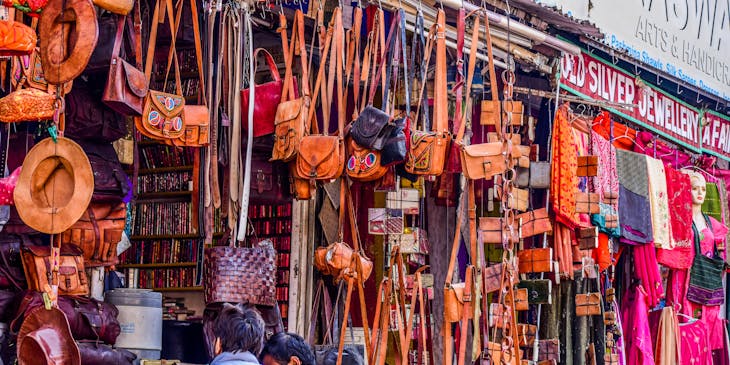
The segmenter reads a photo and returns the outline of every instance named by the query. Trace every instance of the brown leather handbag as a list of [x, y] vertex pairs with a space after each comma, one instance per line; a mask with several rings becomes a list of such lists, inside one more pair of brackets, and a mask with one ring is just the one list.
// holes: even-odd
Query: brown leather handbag
[[295, 46], [298, 46], [302, 72], [302, 80], [309, 80], [305, 39], [303, 14], [300, 9], [295, 12], [291, 43], [287, 45], [286, 20], [284, 15], [280, 14], [280, 26], [279, 31], [282, 37], [282, 43], [285, 56], [286, 69], [281, 101], [277, 109], [274, 121], [275, 129], [274, 145], [271, 160], [280, 160], [286, 162], [294, 160], [300, 148], [300, 141], [306, 131], [306, 125], [310, 112], [311, 105], [309, 83], [301, 81], [302, 91], [300, 98], [295, 98], [292, 71], [292, 61], [295, 55]]
[[[505, 294], [505, 303], [510, 306], [511, 306], [517, 311], [525, 311], [529, 309], [528, 296], [528, 290], [523, 288], [521, 289], [514, 289], [511, 293], [509, 292]], [[514, 300], [512, 299], [514, 295]]]
[[121, 241], [126, 221], [126, 203], [115, 204], [97, 203], [92, 203], [79, 221], [63, 233], [61, 239], [64, 245], [68, 243], [79, 246], [83, 252], [85, 267], [108, 266], [118, 263], [117, 252], [117, 244]]
[[578, 191], [575, 195], [576, 207], [576, 213], [595, 214], [600, 214], [600, 198], [599, 194], [595, 193], [587, 193]]
[[578, 156], [577, 165], [577, 169], [576, 176], [584, 176], [588, 177], [597, 176], [598, 172], [598, 156]]
[[[61, 246], [58, 276], [58, 291], [59, 295], [88, 295], [89, 291], [89, 284], [86, 276], [83, 255], [81, 250], [78, 246], [71, 244], [65, 244]], [[52, 282], [51, 246], [36, 246], [30, 245], [23, 248], [22, 257], [24, 270], [29, 290], [42, 292], [46, 290], [46, 285], [50, 286]]]
[[576, 236], [578, 243], [579, 248], [582, 250], [588, 250], [593, 249], [598, 247], [598, 227], [590, 227], [588, 228], [580, 228], [576, 230]]
[[270, 240], [266, 240], [253, 247], [217, 246], [204, 249], [204, 296], [206, 304], [218, 302], [241, 303], [247, 303], [271, 306], [276, 305], [276, 273], [277, 267], [276, 262], [277, 254]]
[[[102, 100], [107, 106], [121, 114], [129, 116], [137, 116], [142, 114], [143, 109], [144, 99], [148, 90], [148, 81], [143, 72], [133, 65], [127, 62], [120, 54], [124, 33], [125, 24], [128, 19], [124, 16], [118, 16], [118, 23], [112, 53], [111, 63], [109, 67], [109, 73], [103, 95]], [[141, 26], [135, 18], [134, 31], [135, 44], [141, 42]], [[141, 50], [141, 44], [135, 48]], [[138, 59], [142, 56], [137, 56]]]
[[[320, 247], [315, 250], [315, 267], [324, 275], [332, 276], [336, 279], [340, 279], [352, 269], [352, 261], [355, 253], [350, 246], [343, 242], [335, 242], [326, 247]], [[362, 276], [360, 280], [365, 281], [370, 277], [373, 267], [373, 263], [368, 258], [358, 254], [358, 258], [362, 268]]]
[[597, 292], [593, 292], [595, 293], [577, 294], [575, 298], [576, 306], [576, 316], [584, 316], [601, 315], [601, 295]]
[[480, 217], [479, 220], [478, 233], [478, 237], [481, 243], [494, 244], [502, 244], [504, 239], [505, 239], [512, 243], [518, 243], [520, 236], [519, 228], [515, 225], [511, 227], [507, 224], [505, 218], [495, 217]]
[[[446, 73], [445, 14], [443, 10], [439, 9], [437, 15], [436, 22], [430, 31], [426, 55], [426, 66], [433, 46], [433, 38], [436, 37], [436, 69], [434, 83], [434, 95], [433, 124], [431, 130], [412, 130], [410, 144], [405, 166], [407, 172], [418, 175], [442, 175], [451, 140], [451, 136], [448, 129], [448, 103]], [[423, 92], [426, 83], [423, 83], [418, 99], [420, 105]]]
[[381, 156], [380, 151], [370, 149], [359, 146], [352, 138], [348, 138], [348, 157], [346, 165], [346, 173], [351, 179], [364, 182], [377, 180], [384, 176], [389, 169], [381, 164]]
[[551, 272], [553, 268], [552, 253], [552, 248], [537, 248], [533, 249], [526, 249], [518, 252], [519, 268], [519, 273], [530, 273]]
[[521, 220], [521, 235], [523, 239], [545, 233], [549, 233], [552, 232], [552, 225], [548, 215], [547, 208], [542, 208], [519, 214], [516, 219]]

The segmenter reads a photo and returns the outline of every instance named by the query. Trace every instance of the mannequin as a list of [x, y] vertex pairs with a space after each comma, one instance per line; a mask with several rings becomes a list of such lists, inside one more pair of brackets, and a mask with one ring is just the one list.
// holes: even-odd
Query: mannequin
[[692, 203], [693, 223], [699, 232], [701, 232], [708, 228], [706, 221], [702, 213], [701, 207], [704, 202], [706, 194], [706, 181], [703, 175], [696, 172], [691, 171], [686, 173], [689, 174], [692, 185]]

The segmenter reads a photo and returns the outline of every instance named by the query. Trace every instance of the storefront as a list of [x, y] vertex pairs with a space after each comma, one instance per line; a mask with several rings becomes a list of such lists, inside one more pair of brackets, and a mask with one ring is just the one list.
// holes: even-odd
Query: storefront
[[716, 26], [713, 35], [688, 11], [685, 23], [708, 42], [700, 69], [686, 33], [666, 31], [681, 19], [656, 19], [652, 5], [621, 22], [641, 25], [648, 48], [634, 42], [581, 1], [564, 2], [562, 12], [539, 1], [433, 2], [383, 0], [377, 3], [298, 2], [246, 2], [50, 0], [46, 5], [14, 0], [0, 23], [16, 36], [0, 48], [3, 93], [0, 102], [0, 205], [0, 364], [43, 358], [68, 364], [209, 364], [218, 353], [215, 324], [225, 303], [242, 303], [255, 309], [265, 321], [265, 339], [281, 331], [301, 334], [321, 364], [325, 350], [352, 348], [369, 364], [699, 364], [730, 363], [725, 278], [730, 148], [729, 89], [723, 68], [728, 45], [720, 40], [730, 27]]

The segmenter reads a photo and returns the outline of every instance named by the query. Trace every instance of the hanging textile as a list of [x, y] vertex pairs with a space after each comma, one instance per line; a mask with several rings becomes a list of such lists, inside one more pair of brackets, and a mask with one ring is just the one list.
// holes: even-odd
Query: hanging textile
[[[636, 139], [636, 130], [619, 123], [611, 121], [610, 115], [607, 111], [603, 111], [594, 119], [593, 130], [607, 140], [612, 140], [612, 144], [618, 149], [632, 151], [634, 143]], [[613, 133], [610, 131], [613, 123]]]
[[608, 191], [618, 195], [618, 186], [619, 182], [616, 165], [616, 149], [608, 141], [595, 131], [591, 131], [591, 141], [594, 155], [598, 156], [598, 175], [593, 180], [594, 191], [600, 195], [601, 201], [604, 201], [604, 193]]
[[674, 365], [678, 363], [681, 356], [678, 321], [675, 313], [673, 307], [668, 306], [659, 311], [651, 312], [649, 318], [652, 331], [652, 336], [655, 340], [654, 352], [656, 361], [656, 365]]
[[651, 208], [649, 200], [647, 156], [622, 150], [617, 150], [617, 171], [620, 183], [619, 200], [619, 217], [622, 237], [631, 244], [653, 242], [652, 221], [646, 218], [651, 216]]
[[668, 166], [665, 166], [666, 180], [668, 203], [672, 210], [670, 217], [672, 247], [692, 247], [691, 237], [692, 207], [691, 185], [690, 176]]
[[577, 148], [568, 119], [569, 110], [567, 105], [562, 105], [556, 114], [553, 126], [551, 146], [552, 146], [551, 185], [550, 187], [553, 211], [556, 213], [556, 221], [565, 225], [569, 228], [573, 229], [579, 225], [575, 212], [576, 205], [575, 194], [579, 182], [576, 174], [577, 168]]
[[671, 240], [670, 215], [668, 201], [666, 179], [664, 165], [660, 160], [652, 158], [646, 158], [647, 162], [649, 181], [649, 199], [651, 206], [651, 215], [653, 231], [653, 238], [655, 246], [667, 249], [672, 248]]
[[721, 205], [720, 194], [717, 184], [708, 182], [707, 187], [705, 199], [704, 203], [702, 205], [702, 212], [714, 218], [719, 221], [722, 221], [723, 210]]
[[689, 165], [691, 161], [691, 156], [687, 154], [669, 146], [665, 143], [657, 139], [656, 136], [649, 132], [641, 131], [636, 133], [636, 142], [633, 149], [635, 152], [644, 154], [654, 158], [660, 159], [669, 165], [676, 168]]
[[647, 303], [647, 294], [642, 286], [634, 284], [623, 298], [621, 308], [623, 329], [625, 345], [627, 364], [634, 365], [654, 365], [653, 345], [649, 326], [648, 315], [649, 309]]
[[679, 364], [684, 365], [712, 364], [712, 359], [711, 352], [709, 348], [708, 338], [706, 328], [698, 321], [688, 323], [679, 324], [681, 347], [681, 356]]
[[654, 246], [650, 245], [638, 245], [633, 247], [634, 261], [634, 277], [640, 280], [647, 295], [647, 300], [650, 307], [655, 307], [664, 296], [664, 289], [661, 276], [656, 258]]

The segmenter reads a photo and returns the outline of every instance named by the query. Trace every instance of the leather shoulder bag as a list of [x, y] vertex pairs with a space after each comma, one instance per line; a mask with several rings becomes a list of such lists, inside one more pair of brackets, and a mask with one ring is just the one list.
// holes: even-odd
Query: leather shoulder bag
[[[83, 257], [81, 249], [75, 245], [67, 244], [62, 245], [58, 273], [58, 291], [59, 295], [88, 295], [89, 291], [89, 284], [86, 275]], [[46, 285], [51, 286], [52, 279], [51, 256], [51, 247], [47, 246], [36, 246], [30, 245], [23, 248], [22, 257], [24, 270], [29, 290], [42, 292], [46, 290]]]
[[[274, 145], [272, 153], [272, 160], [291, 161], [295, 158], [300, 148], [300, 141], [306, 131], [306, 124], [311, 105], [306, 47], [304, 35], [304, 23], [302, 10], [296, 10], [294, 20], [291, 43], [287, 46], [286, 19], [282, 13], [280, 17], [282, 41], [286, 55], [286, 67], [284, 83], [280, 104], [277, 108], [274, 121], [275, 129]], [[298, 44], [302, 71], [302, 96], [298, 98], [295, 97], [292, 69], [292, 61], [295, 56], [295, 48]]]
[[108, 266], [118, 263], [117, 252], [117, 244], [121, 241], [126, 221], [126, 204], [122, 203], [113, 204], [105, 203], [92, 203], [85, 214], [70, 228], [62, 234], [62, 244], [70, 243], [79, 246], [82, 250], [86, 267]]
[[[430, 131], [424, 130], [414, 130], [411, 134], [409, 150], [406, 162], [406, 172], [418, 175], [440, 175], [444, 169], [446, 156], [451, 138], [448, 128], [448, 103], [446, 75], [445, 12], [439, 8], [437, 15], [437, 20], [430, 32], [426, 55], [426, 66], [433, 46], [433, 38], [436, 37], [436, 68], [434, 84], [434, 101], [433, 116], [434, 122], [433, 127]], [[424, 92], [419, 92], [419, 105]], [[425, 87], [425, 82], [421, 88]]]
[[[252, 85], [255, 89], [255, 99], [252, 106], [249, 105], [249, 90], [245, 89], [241, 90], [241, 115], [247, 116], [249, 107], [254, 108], [253, 117], [254, 124], [253, 131], [254, 138], [274, 133], [274, 121], [277, 108], [281, 100], [283, 85], [283, 81], [280, 76], [276, 63], [270, 53], [265, 48], [259, 48], [254, 51], [253, 63], [259, 54], [263, 54], [270, 74], [273, 80], [264, 84]], [[292, 78], [295, 99], [298, 96], [297, 89], [296, 79]], [[247, 129], [247, 123], [242, 123], [243, 130]]]

